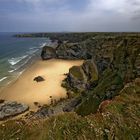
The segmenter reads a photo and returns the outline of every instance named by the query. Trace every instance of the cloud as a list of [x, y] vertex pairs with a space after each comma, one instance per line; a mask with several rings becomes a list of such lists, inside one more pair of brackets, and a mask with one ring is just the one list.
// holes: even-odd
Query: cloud
[[128, 16], [132, 17], [130, 16], [135, 16], [136, 12], [138, 12], [140, 8], [140, 0], [97, 0], [99, 1], [95, 0], [90, 0], [90, 3], [88, 7], [91, 11], [95, 11], [96, 10], [101, 12], [108, 11], [124, 15]]
[[[22, 10], [21, 12], [18, 10], [11, 10], [11, 12], [4, 14], [3, 20], [1, 20], [3, 23], [0, 23], [3, 27], [4, 28], [0, 27], [2, 29], [7, 29], [7, 25], [8, 23], [4, 27], [4, 22], [9, 22], [9, 30], [26, 31], [140, 31], [139, 24], [140, 26], [140, 0], [77, 0], [75, 3], [75, 0], [12, 0], [14, 1], [18, 4], [17, 7], [27, 7], [25, 8], [29, 10]], [[6, 3], [11, 2], [12, 1], [8, 0], [4, 0], [9, 2]], [[12, 24], [11, 26], [10, 24], [11, 22]]]
[[21, 3], [25, 3], [30, 4], [36, 6], [41, 5], [45, 5], [43, 4], [48, 5], [53, 5], [51, 6], [55, 5], [62, 4], [68, 0], [14, 0]]

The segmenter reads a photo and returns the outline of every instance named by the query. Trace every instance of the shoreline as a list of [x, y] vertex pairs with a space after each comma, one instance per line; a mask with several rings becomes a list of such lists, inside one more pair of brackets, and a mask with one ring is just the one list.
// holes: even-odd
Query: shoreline
[[29, 68], [35, 63], [37, 62], [35, 61], [42, 60], [39, 55], [39, 52], [41, 51], [39, 51], [35, 53], [25, 62], [27, 63], [24, 62], [20, 67], [16, 69], [12, 72], [9, 72], [8, 76], [7, 74], [5, 79], [5, 77], [1, 78], [5, 80], [0, 81], [0, 91], [1, 93], [1, 89], [5, 88], [6, 87], [15, 81]]
[[[68, 73], [70, 67], [77, 65], [77, 66], [82, 64], [83, 62], [83, 60], [69, 60], [55, 59], [52, 59], [43, 61], [41, 60], [37, 60], [26, 69], [18, 78], [2, 89], [0, 89], [0, 98], [6, 100], [11, 101], [15, 101], [27, 104], [28, 105], [30, 109], [28, 110], [35, 110], [39, 108], [35, 105], [35, 102], [42, 106], [43, 105], [47, 104], [48, 105], [50, 104], [52, 99], [57, 101], [61, 99], [62, 98], [66, 98], [66, 90], [62, 87], [61, 86], [62, 81], [65, 77], [64, 73]], [[42, 82], [38, 82], [34, 81], [34, 78], [38, 76], [41, 76], [46, 80]]]
[[[21, 68], [17, 70], [19, 71], [14, 71], [14, 73], [10, 76], [8, 76], [6, 80], [8, 81], [3, 82], [5, 83], [0, 83], [0, 95], [2, 91], [3, 93], [3, 89], [4, 90], [13, 84], [19, 79], [21, 75], [31, 67], [38, 61], [39, 61], [43, 60], [41, 58], [40, 59], [38, 55], [34, 55], [30, 58], [32, 59], [29, 59], [29, 60], [24, 66], [20, 67]], [[10, 80], [7, 80], [8, 79], [10, 78]]]

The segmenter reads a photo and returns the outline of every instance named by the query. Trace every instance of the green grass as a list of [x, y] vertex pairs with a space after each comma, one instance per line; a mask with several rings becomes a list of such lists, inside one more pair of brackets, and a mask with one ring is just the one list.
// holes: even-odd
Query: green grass
[[[114, 139], [123, 140], [136, 140], [140, 138], [140, 118], [139, 120], [140, 112], [140, 87], [133, 82], [127, 87], [120, 91], [120, 95], [115, 97], [109, 104], [102, 106], [102, 111], [83, 117], [80, 116], [75, 113], [66, 113], [61, 115], [55, 116], [45, 120], [26, 121], [18, 120], [9, 121], [0, 126], [0, 139], [9, 140], [15, 140], [18, 138], [21, 140], [61, 140], [65, 139], [70, 140], [83, 140], [87, 139], [92, 140], [110, 140]], [[85, 109], [88, 109], [89, 106], [85, 106]]]

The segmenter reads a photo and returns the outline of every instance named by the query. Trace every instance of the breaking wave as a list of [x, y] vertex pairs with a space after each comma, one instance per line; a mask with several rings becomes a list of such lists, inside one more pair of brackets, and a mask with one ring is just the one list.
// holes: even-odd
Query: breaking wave
[[4, 80], [8, 78], [6, 77], [4, 77], [0, 79], [0, 82], [4, 81]]
[[14, 58], [8, 59], [8, 61], [12, 66], [15, 65], [27, 57], [28, 57], [28, 55], [24, 55], [24, 56]]

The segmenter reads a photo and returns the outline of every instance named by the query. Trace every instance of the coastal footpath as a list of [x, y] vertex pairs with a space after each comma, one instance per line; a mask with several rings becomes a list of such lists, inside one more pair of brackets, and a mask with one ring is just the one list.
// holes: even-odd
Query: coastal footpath
[[[62, 87], [66, 88], [67, 94], [67, 98], [56, 103], [52, 103], [51, 105], [42, 107], [36, 112], [30, 112], [23, 118], [7, 121], [0, 126], [0, 137], [7, 139], [40, 139], [38, 140], [53, 139], [102, 139], [121, 139], [123, 140], [140, 139], [140, 121], [139, 117], [140, 113], [140, 34], [138, 33], [71, 33], [67, 34], [63, 33], [59, 34], [50, 34], [51, 40], [58, 40], [58, 46], [54, 48], [48, 46], [44, 46], [41, 53], [42, 62], [51, 59], [80, 60], [84, 60], [83, 64], [79, 66], [72, 66], [69, 70], [69, 72], [65, 74], [66, 76], [62, 83]], [[17, 35], [17, 37], [35, 37], [41, 36], [43, 37], [49, 34], [39, 34]]]

